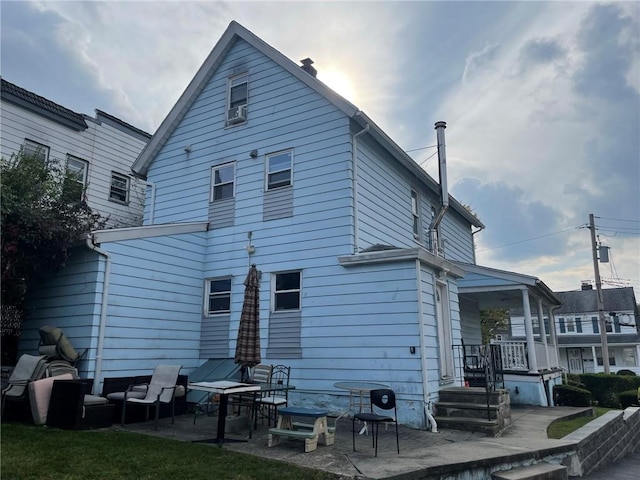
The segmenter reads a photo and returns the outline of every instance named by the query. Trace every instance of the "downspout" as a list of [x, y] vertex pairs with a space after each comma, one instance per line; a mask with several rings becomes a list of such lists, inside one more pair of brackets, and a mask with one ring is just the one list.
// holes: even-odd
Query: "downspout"
[[97, 395], [98, 388], [102, 382], [101, 374], [105, 333], [107, 316], [107, 303], [109, 288], [110, 278], [111, 258], [108, 252], [101, 249], [93, 243], [92, 235], [88, 235], [86, 243], [88, 248], [105, 257], [105, 266], [103, 286], [99, 327], [98, 334], [98, 341], [96, 353], [96, 362], [93, 387], [93, 394]]
[[437, 233], [438, 228], [449, 206], [449, 200], [447, 180], [446, 157], [446, 153], [444, 131], [446, 127], [446, 122], [440, 121], [435, 123], [435, 127], [437, 134], [437, 149], [439, 161], [439, 179], [441, 194], [441, 205], [439, 210], [432, 221], [429, 230], [431, 252], [438, 257], [439, 254], [439, 241]]
[[423, 307], [422, 296], [421, 266], [419, 260], [416, 260], [417, 295], [418, 299], [418, 319], [421, 371], [423, 390], [423, 406], [426, 418], [431, 426], [431, 430], [433, 433], [437, 433], [437, 424], [430, 411], [431, 403], [429, 400], [428, 377], [427, 370], [426, 349], [424, 337]]
[[149, 216], [148, 224], [153, 226], [154, 222], [155, 209], [156, 195], [156, 187], [154, 182], [145, 181], [147, 185], [151, 188]]
[[357, 150], [357, 137], [369, 131], [369, 124], [367, 123], [365, 127], [360, 131], [352, 136], [352, 164], [353, 176], [352, 180], [353, 200], [353, 206], [354, 218], [353, 225], [354, 230], [353, 234], [354, 242], [354, 248], [353, 253], [357, 254], [359, 250], [359, 238], [358, 193], [358, 186], [357, 177], [358, 173]]

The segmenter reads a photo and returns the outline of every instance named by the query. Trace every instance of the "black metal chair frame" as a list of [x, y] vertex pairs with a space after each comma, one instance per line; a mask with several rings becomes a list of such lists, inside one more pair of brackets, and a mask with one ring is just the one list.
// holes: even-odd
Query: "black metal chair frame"
[[[353, 450], [355, 453], [356, 420], [367, 422], [372, 424], [372, 440], [375, 451], [375, 457], [377, 457], [379, 423], [395, 423], [397, 450], [399, 455], [399, 438], [397, 416], [396, 397], [394, 391], [390, 389], [378, 389], [370, 391], [370, 396], [372, 412], [361, 412], [354, 414], [352, 423]], [[393, 410], [394, 416], [375, 414], [374, 407], [384, 411]]]

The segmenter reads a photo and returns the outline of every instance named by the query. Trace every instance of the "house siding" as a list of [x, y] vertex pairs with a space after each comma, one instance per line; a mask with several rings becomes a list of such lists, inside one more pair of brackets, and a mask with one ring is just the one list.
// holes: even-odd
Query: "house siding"
[[[360, 248], [364, 249], [376, 244], [391, 245], [403, 248], [413, 248], [417, 246], [430, 247], [429, 227], [433, 219], [432, 206], [437, 211], [440, 204], [439, 198], [413, 175], [405, 169], [386, 152], [370, 139], [364, 136], [358, 138], [357, 146], [358, 178], [358, 220]], [[474, 263], [471, 227], [459, 214], [450, 209], [445, 214], [440, 227], [441, 238], [445, 244], [445, 259]], [[420, 219], [420, 238], [416, 240], [413, 233], [411, 205], [411, 189], [418, 191]]]
[[[26, 138], [50, 147], [49, 159], [66, 163], [67, 153], [88, 162], [86, 198], [89, 207], [107, 217], [109, 227], [141, 225], [145, 195], [145, 186], [143, 182], [132, 177], [130, 171], [132, 163], [147, 143], [139, 134], [129, 134], [105, 121], [101, 121], [99, 114], [97, 118], [84, 117], [88, 128], [80, 131], [68, 127], [6, 101], [1, 101], [2, 128], [0, 134], [0, 150], [3, 157], [8, 158], [19, 151]], [[129, 203], [125, 205], [108, 200], [112, 171], [130, 177]]]
[[[439, 198], [367, 134], [358, 137], [358, 211], [354, 210], [353, 165], [352, 160], [353, 134], [362, 128], [335, 104], [284, 67], [242, 39], [235, 38], [198, 94], [178, 105], [186, 110], [176, 125], [158, 135], [158, 151], [150, 162], [140, 166], [154, 187], [148, 190], [145, 223], [211, 222], [207, 232], [104, 243], [100, 246], [113, 256], [103, 368], [105, 377], [148, 373], [158, 362], [182, 363], [187, 374], [209, 358], [233, 358], [243, 301], [244, 279], [251, 263], [261, 272], [259, 309], [262, 363], [291, 365], [292, 370], [290, 399], [299, 405], [321, 405], [336, 414], [345, 412], [349, 394], [334, 387], [335, 382], [355, 380], [386, 383], [398, 393], [400, 422], [425, 427], [421, 355], [426, 355], [428, 402], [436, 399], [441, 383], [434, 292], [436, 278], [447, 282], [453, 341], [461, 341], [460, 316], [455, 278], [445, 274], [447, 262], [416, 251], [371, 262], [362, 254], [354, 264], [343, 260], [353, 255], [357, 229], [360, 249], [379, 243], [415, 249], [411, 217], [411, 187], [419, 189], [423, 231], [431, 220], [431, 204], [437, 205]], [[225, 126], [227, 77], [247, 71], [249, 86], [246, 124]], [[297, 271], [301, 273], [300, 310], [274, 312], [272, 286], [275, 273]], [[267, 154], [290, 149], [293, 155], [291, 186], [266, 193], [265, 176]], [[231, 299], [229, 315], [206, 316], [203, 306], [206, 278], [231, 277]], [[231, 202], [210, 203], [211, 167], [235, 161], [235, 195]], [[451, 215], [450, 229], [463, 243], [470, 238], [462, 217]], [[460, 258], [466, 258], [465, 248], [453, 247]]]

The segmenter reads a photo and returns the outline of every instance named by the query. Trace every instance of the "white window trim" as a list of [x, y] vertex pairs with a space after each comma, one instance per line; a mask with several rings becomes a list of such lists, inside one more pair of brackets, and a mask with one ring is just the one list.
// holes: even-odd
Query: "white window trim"
[[[211, 169], [211, 179], [210, 198], [210, 202], [226, 200], [225, 199], [229, 198], [234, 198], [236, 189], [236, 162], [229, 162], [224, 164], [213, 166]], [[234, 167], [233, 168], [233, 180], [230, 182], [226, 182], [218, 184], [215, 183], [215, 172], [220, 169], [225, 168], [230, 166]], [[214, 199], [214, 190], [217, 185], [224, 185], [229, 183], [233, 183], [233, 189], [231, 197], [226, 198], [217, 200]]]
[[[225, 125], [228, 127], [237, 125], [241, 125], [246, 123], [246, 118], [243, 122], [233, 123], [228, 121], [228, 113], [231, 108], [239, 108], [243, 106], [246, 108], [248, 104], [249, 98], [249, 76], [248, 72], [243, 72], [243, 73], [229, 77], [227, 83], [227, 94], [225, 114]], [[244, 104], [240, 104], [235, 107], [231, 107], [231, 92], [232, 88], [243, 83], [247, 84], [246, 85], [246, 95]], [[240, 82], [236, 85], [234, 85], [234, 81], [244, 78], [244, 82]]]
[[[289, 148], [267, 154], [265, 156], [265, 191], [274, 191], [283, 188], [289, 188], [293, 186], [293, 176], [294, 154], [293, 149]], [[281, 155], [286, 153], [290, 153], [290, 163], [288, 169], [281, 169], [274, 172], [269, 172], [269, 159], [272, 157]], [[277, 187], [269, 188], [269, 175], [272, 173], [282, 172], [288, 170], [289, 170], [289, 184]]]
[[79, 163], [83, 165], [83, 177], [81, 182], [83, 186], [83, 190], [87, 186], [88, 176], [89, 162], [79, 157], [67, 153], [67, 169], [69, 169], [69, 165], [70, 161]]
[[[214, 277], [205, 279], [203, 305], [203, 313], [205, 317], [213, 317], [219, 315], [229, 315], [231, 310], [232, 290], [232, 276], [226, 276], [224, 277]], [[229, 280], [230, 282], [228, 293], [229, 297], [229, 310], [220, 311], [214, 312], [209, 312], [209, 302], [211, 295], [210, 289], [212, 281], [220, 281], [222, 280]], [[221, 292], [215, 295], [221, 296], [222, 294], [226, 294], [227, 291]]]
[[[112, 171], [110, 177], [109, 192], [108, 199], [113, 202], [121, 204], [128, 205], [130, 196], [130, 177], [121, 173]], [[126, 181], [126, 199], [127, 200], [123, 201], [117, 198], [113, 198], [111, 194], [112, 190], [113, 183], [114, 177], [119, 177]]]
[[421, 233], [420, 210], [420, 197], [417, 190], [412, 188], [411, 191], [411, 204], [412, 224], [412, 228], [413, 236], [415, 240], [420, 241]]
[[[302, 281], [303, 283], [302, 274], [302, 270], [286, 270], [288, 271], [273, 272], [271, 276], [271, 283], [270, 288], [271, 296], [270, 308], [272, 313], [292, 312], [296, 312], [301, 311], [302, 307]], [[299, 288], [279, 291], [277, 293], [285, 293], [298, 292], [299, 298], [299, 309], [292, 309], [276, 310], [276, 280], [277, 275], [283, 274], [287, 274], [290, 273], [299, 273]]]
[[26, 138], [25, 138], [23, 146], [23, 152], [26, 154], [27, 147], [35, 153], [39, 151], [44, 152], [44, 160], [43, 160], [45, 164], [48, 162], [50, 153], [50, 147], [46, 145], [36, 141]]

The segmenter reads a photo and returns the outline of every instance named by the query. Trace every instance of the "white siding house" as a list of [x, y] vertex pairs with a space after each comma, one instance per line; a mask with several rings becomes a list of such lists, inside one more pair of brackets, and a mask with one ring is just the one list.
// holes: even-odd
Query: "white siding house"
[[[590, 284], [585, 284], [581, 290], [560, 292], [555, 293], [563, 304], [554, 312], [559, 354], [559, 363], [568, 373], [600, 373], [604, 371], [602, 348], [602, 341], [596, 295]], [[610, 372], [614, 373], [620, 370], [630, 370], [640, 375], [640, 337], [638, 308], [632, 286], [622, 288], [607, 288], [602, 290], [606, 333]], [[523, 337], [522, 315], [514, 315], [511, 320], [513, 337]], [[534, 323], [534, 334], [539, 335], [540, 319], [536, 316]], [[548, 317], [543, 315], [543, 320], [548, 326]]]
[[110, 228], [141, 225], [146, 187], [146, 183], [131, 176], [131, 166], [150, 138], [149, 134], [97, 109], [95, 118], [77, 113], [2, 79], [0, 110], [1, 117], [0, 142], [0, 154], [7, 158], [23, 149], [28, 152], [39, 152], [45, 161], [62, 163], [77, 174], [84, 187], [84, 199], [92, 210], [100, 213], [108, 219], [107, 224]]
[[[312, 70], [303, 69], [233, 21], [132, 167], [135, 174], [149, 182], [143, 227], [94, 232], [93, 243], [75, 256], [69, 271], [45, 284], [33, 299], [24, 324], [21, 348], [26, 352], [36, 348], [38, 327], [50, 321], [66, 331], [71, 339], [89, 352], [80, 367], [84, 375], [94, 378], [98, 392], [103, 378], [148, 373], [158, 362], [180, 364], [187, 375], [208, 360], [233, 358], [244, 290], [243, 281], [251, 263], [260, 269], [260, 326], [263, 363], [291, 365], [295, 403], [322, 405], [334, 411], [344, 410], [349, 399], [333, 385], [343, 380], [383, 381], [398, 393], [400, 422], [425, 427], [427, 412], [441, 388], [463, 384], [461, 364], [453, 353], [453, 346], [480, 338], [477, 307], [461, 308], [458, 283], [465, 272], [457, 262], [474, 263], [473, 230], [484, 225], [451, 196], [442, 197], [442, 188], [385, 134], [368, 116], [317, 80]], [[434, 214], [441, 213], [438, 248], [431, 248]], [[55, 308], [66, 313], [56, 317]]]

